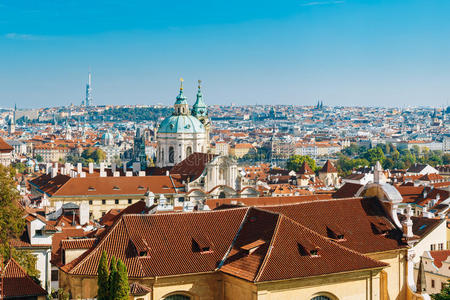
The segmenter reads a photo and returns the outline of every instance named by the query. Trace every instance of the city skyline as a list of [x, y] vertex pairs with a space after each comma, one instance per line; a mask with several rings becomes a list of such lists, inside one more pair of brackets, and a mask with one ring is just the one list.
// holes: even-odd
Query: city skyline
[[204, 80], [205, 101], [210, 105], [249, 104], [277, 104], [314, 105], [321, 99], [326, 105], [405, 106], [429, 106], [440, 107], [447, 104], [450, 95], [447, 53], [450, 46], [447, 38], [450, 28], [445, 19], [450, 4], [443, 1], [344, 1], [289, 1], [273, 5], [269, 2], [248, 3], [228, 2], [224, 4], [197, 1], [191, 4], [179, 3], [175, 8], [163, 3], [113, 2], [108, 5], [103, 2], [89, 3], [90, 10], [86, 12], [87, 2], [80, 1], [55, 4], [50, 1], [16, 3], [3, 0], [0, 4], [0, 79], [3, 84], [0, 90], [0, 106], [39, 107], [78, 104], [84, 99], [87, 73], [92, 70], [92, 96], [96, 105], [144, 104], [149, 105], [160, 103], [170, 106], [176, 97], [179, 77], [185, 78], [187, 100], [194, 103], [197, 79]]

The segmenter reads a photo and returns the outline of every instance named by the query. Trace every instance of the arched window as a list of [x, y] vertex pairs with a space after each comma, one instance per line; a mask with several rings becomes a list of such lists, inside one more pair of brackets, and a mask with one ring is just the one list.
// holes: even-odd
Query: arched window
[[169, 296], [168, 296], [162, 299], [165, 300], [189, 300], [192, 298], [186, 295], [180, 294], [174, 294]]
[[186, 148], [186, 157], [190, 156], [192, 153], [192, 148], [193, 147], [189, 146]]
[[220, 168], [219, 171], [219, 180], [223, 180], [224, 178], [224, 172], [223, 168]]
[[226, 198], [226, 196], [225, 192], [221, 191], [223, 192], [220, 192], [219, 197], [220, 198]]
[[175, 155], [174, 151], [174, 147], [170, 146], [172, 147], [169, 147], [169, 163], [174, 163], [174, 155]]
[[312, 300], [332, 300], [335, 298], [331, 298], [327, 296], [323, 295], [318, 295], [320, 296], [316, 296], [312, 298], [310, 299]]

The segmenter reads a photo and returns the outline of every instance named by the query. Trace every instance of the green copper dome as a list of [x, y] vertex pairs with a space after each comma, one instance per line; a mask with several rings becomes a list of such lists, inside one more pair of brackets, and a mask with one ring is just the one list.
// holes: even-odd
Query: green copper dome
[[188, 104], [186, 99], [188, 99], [184, 96], [183, 91], [183, 90], [181, 87], [179, 94], [176, 98], [176, 100], [175, 105]]
[[193, 104], [192, 115], [193, 115], [197, 117], [204, 116], [208, 115], [207, 114], [207, 107], [204, 101], [203, 102], [203, 98], [201, 90], [200, 81], [199, 82], [198, 91], [196, 101], [194, 105]]
[[188, 115], [172, 115], [163, 120], [158, 129], [158, 133], [205, 133], [205, 129], [203, 125], [196, 117]]

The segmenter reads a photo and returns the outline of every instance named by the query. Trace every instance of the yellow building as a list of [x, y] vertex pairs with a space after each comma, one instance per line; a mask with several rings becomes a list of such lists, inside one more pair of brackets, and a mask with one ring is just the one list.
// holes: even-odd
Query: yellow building
[[[154, 214], [150, 215], [122, 214], [94, 246], [81, 255], [60, 268], [60, 287], [69, 292], [74, 299], [94, 298], [97, 294], [97, 267], [102, 252], [106, 251], [110, 260], [112, 256], [120, 258], [127, 266], [129, 281], [147, 292], [140, 296], [132, 295], [133, 299], [194, 299], [262, 299], [266, 300], [285, 299], [325, 300], [360, 299], [423, 299], [420, 295], [412, 293], [408, 286], [408, 248], [409, 237], [388, 213], [388, 195], [383, 195], [383, 190], [378, 190], [379, 197], [336, 199], [307, 201], [297, 204], [260, 207], [241, 207], [205, 212]], [[365, 191], [369, 195], [375, 192], [369, 188]]]

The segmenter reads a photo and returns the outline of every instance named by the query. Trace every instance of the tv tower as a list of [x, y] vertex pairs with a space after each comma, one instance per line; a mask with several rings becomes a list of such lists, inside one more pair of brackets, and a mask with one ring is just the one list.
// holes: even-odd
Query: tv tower
[[91, 106], [93, 105], [92, 100], [93, 100], [92, 97], [91, 79], [91, 72], [89, 72], [88, 77], [88, 83], [86, 85], [86, 92], [85, 105], [87, 106]]

